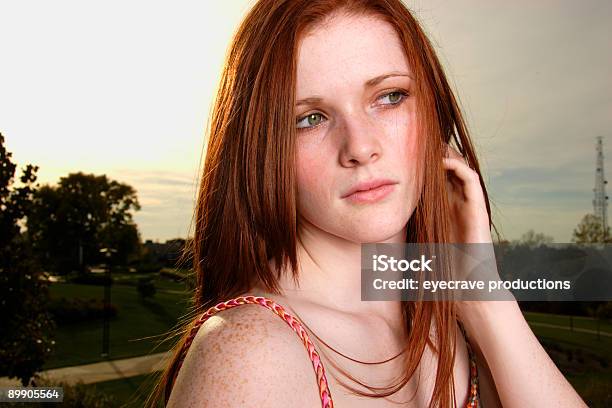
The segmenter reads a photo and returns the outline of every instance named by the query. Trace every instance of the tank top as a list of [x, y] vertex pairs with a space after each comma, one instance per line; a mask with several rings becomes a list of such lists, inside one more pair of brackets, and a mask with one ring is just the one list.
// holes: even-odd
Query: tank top
[[[260, 305], [270, 310], [287, 323], [299, 337], [304, 345], [312, 364], [316, 376], [322, 408], [333, 408], [334, 405], [323, 365], [319, 355], [302, 324], [295, 317], [290, 314], [280, 305], [269, 298], [258, 296], [243, 296], [234, 298], [211, 307], [198, 318], [189, 333], [180, 353], [178, 364], [173, 381], [174, 382], [190, 346], [194, 339], [201, 325], [217, 312], [246, 304], [253, 304]], [[474, 354], [471, 346], [469, 342], [463, 325], [458, 321], [461, 330], [466, 342], [469, 358], [470, 370], [469, 393], [468, 400], [466, 408], [481, 408], [478, 379], [478, 373]]]

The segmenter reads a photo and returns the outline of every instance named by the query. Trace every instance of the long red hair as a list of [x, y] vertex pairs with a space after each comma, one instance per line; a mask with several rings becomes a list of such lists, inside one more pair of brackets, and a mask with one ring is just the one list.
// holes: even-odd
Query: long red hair
[[[157, 387], [148, 402], [149, 407], [168, 400], [178, 368], [178, 357], [195, 315], [215, 304], [247, 292], [258, 283], [272, 293], [279, 293], [278, 274], [270, 266], [270, 260], [282, 270], [287, 265], [297, 279], [298, 268], [296, 252], [297, 228], [295, 160], [295, 115], [296, 55], [300, 37], [327, 18], [338, 13], [377, 16], [392, 25], [403, 45], [414, 76], [419, 142], [419, 168], [423, 183], [418, 204], [408, 223], [407, 242], [449, 242], [449, 211], [446, 193], [446, 176], [441, 164], [446, 142], [454, 142], [471, 167], [480, 175], [479, 166], [463, 117], [437, 57], [427, 37], [416, 20], [400, 0], [259, 0], [245, 17], [235, 34], [227, 55], [208, 130], [209, 139], [195, 215], [195, 233], [187, 254], [192, 258], [195, 277], [194, 310], [179, 332], [183, 334], [174, 347], [174, 356], [161, 376]], [[454, 399], [453, 369], [456, 329], [456, 309], [453, 301], [443, 302], [404, 302], [404, 315], [409, 334], [407, 348], [405, 375], [402, 381], [369, 394], [350, 387], [355, 393], [377, 397], [389, 395], [400, 389], [413, 375], [428, 343], [439, 356], [433, 393], [429, 406], [448, 406]], [[491, 214], [486, 188], [480, 176], [490, 220]], [[432, 323], [436, 334], [435, 342], [429, 337]]]

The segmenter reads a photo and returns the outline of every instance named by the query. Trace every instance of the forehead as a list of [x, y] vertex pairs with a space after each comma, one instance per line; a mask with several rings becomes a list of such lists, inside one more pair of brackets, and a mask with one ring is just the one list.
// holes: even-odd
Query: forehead
[[370, 16], [343, 16], [336, 16], [312, 29], [299, 43], [297, 61], [297, 97], [306, 97], [311, 93], [323, 93], [325, 89], [332, 89], [344, 85], [359, 85], [373, 77], [393, 71], [410, 72], [404, 49], [397, 34], [392, 26], [381, 18]]

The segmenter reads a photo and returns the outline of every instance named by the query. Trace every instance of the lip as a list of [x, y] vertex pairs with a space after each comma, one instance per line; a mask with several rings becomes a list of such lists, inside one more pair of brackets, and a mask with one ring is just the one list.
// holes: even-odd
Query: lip
[[348, 192], [344, 194], [341, 198], [349, 200], [358, 203], [366, 203], [378, 201], [386, 196], [394, 190], [394, 186], [398, 182], [388, 179], [375, 179], [359, 183], [350, 188]]

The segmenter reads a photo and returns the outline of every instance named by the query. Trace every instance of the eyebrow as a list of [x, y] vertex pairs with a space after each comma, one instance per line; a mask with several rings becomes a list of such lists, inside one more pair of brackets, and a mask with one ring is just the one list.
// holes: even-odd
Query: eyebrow
[[[378, 84], [384, 80], [391, 77], [402, 76], [408, 77], [414, 79], [410, 74], [402, 72], [391, 72], [391, 73], [380, 75], [368, 80], [364, 84], [364, 88], [369, 88], [374, 86]], [[323, 98], [319, 97], [309, 97], [297, 101], [296, 106], [304, 105], [315, 104], [322, 102]]]
[[407, 73], [399, 72], [391, 72], [393, 73], [384, 74], [373, 78], [367, 81], [366, 80], [365, 86], [366, 88], [371, 87], [376, 85], [382, 81], [390, 77], [401, 76], [405, 76], [410, 78], [413, 79], [411, 75]]

